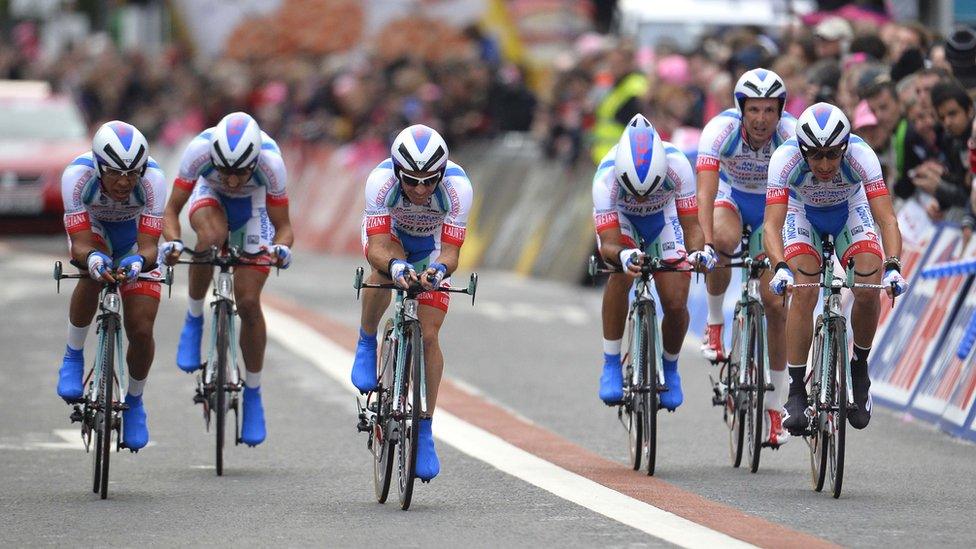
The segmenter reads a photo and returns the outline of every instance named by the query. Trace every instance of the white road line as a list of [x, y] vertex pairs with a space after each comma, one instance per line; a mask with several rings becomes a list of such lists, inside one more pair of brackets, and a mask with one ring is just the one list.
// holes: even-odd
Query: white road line
[[[749, 544], [613, 490], [535, 456], [440, 409], [438, 413], [437, 438], [458, 450], [526, 482], [588, 509], [665, 541], [683, 547], [754, 547]], [[269, 335], [295, 354], [307, 360], [352, 393], [356, 393], [349, 380], [349, 368], [353, 360], [353, 355], [301, 322], [273, 308], [265, 307]]]

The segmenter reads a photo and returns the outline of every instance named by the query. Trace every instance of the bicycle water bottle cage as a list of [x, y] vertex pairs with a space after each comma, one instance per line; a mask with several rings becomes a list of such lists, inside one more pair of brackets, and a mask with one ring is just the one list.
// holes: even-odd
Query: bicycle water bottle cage
[[225, 299], [233, 299], [233, 281], [231, 275], [228, 273], [219, 273], [215, 291], [217, 297]]

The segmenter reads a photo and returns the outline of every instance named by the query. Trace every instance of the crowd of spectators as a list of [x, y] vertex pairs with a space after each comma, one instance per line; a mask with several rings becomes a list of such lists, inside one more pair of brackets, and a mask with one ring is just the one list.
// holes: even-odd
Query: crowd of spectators
[[[572, 165], [593, 161], [586, 148], [593, 142], [594, 114], [604, 97], [628, 75], [641, 74], [648, 80], [648, 92], [630, 109], [647, 115], [661, 135], [692, 156], [696, 152], [698, 129], [722, 110], [733, 107], [732, 92], [738, 77], [746, 70], [761, 67], [772, 69], [784, 79], [788, 90], [787, 112], [798, 116], [807, 106], [822, 100], [843, 108], [857, 133], [878, 153], [889, 185], [899, 204], [910, 199], [920, 204], [933, 221], [953, 220], [972, 227], [972, 169], [976, 169], [976, 139], [972, 139], [974, 112], [971, 97], [976, 94], [976, 31], [962, 27], [947, 37], [940, 37], [919, 23], [899, 23], [871, 18], [852, 20], [818, 13], [815, 18], [784, 29], [774, 36], [759, 28], [734, 28], [705, 35], [691, 51], [663, 41], [650, 48], [608, 35], [586, 34], [557, 63], [551, 91], [539, 113], [537, 129], [550, 155]], [[620, 112], [617, 120], [629, 118], [632, 112]]]
[[422, 123], [440, 130], [452, 144], [474, 136], [489, 136], [501, 131], [528, 131], [537, 105], [519, 67], [503, 61], [492, 41], [474, 28], [457, 30], [455, 39], [435, 56], [391, 55], [387, 52], [358, 49], [324, 56], [298, 55], [244, 58], [227, 54], [215, 60], [195, 60], [178, 44], [169, 45], [160, 55], [151, 56], [141, 52], [121, 52], [105, 34], [96, 34], [76, 43], [54, 59], [46, 59], [41, 53], [0, 40], [0, 78], [40, 79], [50, 81], [56, 91], [74, 96], [91, 128], [109, 119], [125, 119], [140, 128], [152, 141], [172, 145], [217, 122], [225, 114], [239, 109], [252, 113], [265, 131], [280, 141], [341, 143], [372, 138], [388, 140], [407, 124]]

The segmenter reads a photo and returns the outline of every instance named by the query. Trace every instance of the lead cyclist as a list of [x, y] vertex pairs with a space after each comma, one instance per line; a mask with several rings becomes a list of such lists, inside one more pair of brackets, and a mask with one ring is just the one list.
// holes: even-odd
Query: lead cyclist
[[[362, 226], [362, 242], [367, 260], [372, 268], [368, 279], [370, 283], [394, 283], [406, 289], [413, 283], [419, 283], [426, 291], [418, 296], [418, 312], [423, 338], [427, 385], [428, 415], [419, 420], [416, 474], [422, 481], [429, 481], [439, 473], [440, 467], [432, 435], [432, 419], [445, 360], [439, 345], [439, 331], [448, 311], [451, 294], [431, 291], [449, 284], [450, 276], [457, 268], [472, 199], [471, 183], [463, 169], [449, 160], [447, 144], [434, 129], [418, 124], [403, 129], [391, 144], [391, 157], [380, 163], [368, 176], [365, 188], [366, 204]], [[363, 296], [360, 334], [351, 375], [352, 383], [364, 394], [377, 386], [377, 332], [379, 323], [391, 300], [391, 292], [364, 292]]]
[[[909, 286], [900, 273], [901, 234], [877, 156], [861, 138], [850, 133], [851, 126], [843, 112], [833, 104], [817, 103], [806, 109], [798, 118], [796, 136], [777, 149], [770, 162], [764, 230], [764, 245], [775, 271], [769, 287], [780, 296], [794, 283], [819, 283], [819, 275], [808, 276], [801, 272], [819, 272], [822, 256], [816, 248], [820, 235], [829, 234], [835, 238], [835, 248], [842, 265], [853, 257], [857, 271], [871, 274], [855, 275], [856, 282], [887, 285], [889, 294], [896, 296], [906, 292]], [[794, 434], [802, 434], [807, 424], [806, 363], [813, 334], [813, 312], [819, 297], [818, 287], [793, 289], [787, 316], [787, 354], [790, 382], [784, 427]], [[858, 408], [848, 413], [848, 422], [856, 429], [864, 429], [870, 421], [872, 406], [868, 360], [880, 313], [880, 299], [876, 289], [853, 289], [854, 301], [851, 313], [854, 345], [851, 366], [854, 401]]]
[[[724, 111], [711, 120], [703, 130], [696, 161], [698, 214], [705, 241], [703, 253], [710, 265], [717, 264], [719, 253], [731, 256], [739, 245], [743, 227], [750, 227], [755, 242], [761, 242], [769, 161], [775, 150], [794, 134], [796, 119], [784, 110], [788, 94], [783, 80], [773, 71], [760, 68], [745, 72], [737, 82], [733, 96], [735, 108]], [[787, 442], [790, 436], [783, 431], [781, 411], [786, 398], [785, 309], [782, 302], [767, 287], [771, 272], [764, 273], [761, 293], [765, 311], [770, 369], [774, 390], [766, 393], [763, 442], [777, 447]], [[706, 278], [708, 314], [702, 353], [708, 360], [721, 361], [725, 359], [722, 334], [724, 325], [723, 303], [731, 278], [730, 269], [717, 269]], [[757, 249], [743, 251], [763, 256], [761, 244]]]

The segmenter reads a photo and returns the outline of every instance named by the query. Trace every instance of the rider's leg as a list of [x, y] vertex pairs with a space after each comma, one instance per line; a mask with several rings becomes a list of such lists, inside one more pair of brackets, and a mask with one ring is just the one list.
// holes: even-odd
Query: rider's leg
[[[264, 355], [266, 344], [266, 327], [260, 300], [261, 293], [268, 276], [268, 272], [265, 268], [247, 267], [238, 267], [234, 273], [234, 286], [235, 302], [240, 322], [240, 345], [247, 376], [254, 374], [260, 374], [263, 368]], [[250, 383], [246, 376], [245, 384], [253, 388], [259, 386], [259, 377], [254, 376]]]
[[447, 294], [433, 295], [429, 305], [426, 301], [419, 308], [418, 315], [420, 319], [424, 345], [427, 391], [427, 415], [420, 420], [417, 439], [418, 448], [416, 474], [421, 480], [430, 480], [439, 473], [440, 467], [432, 435], [432, 416], [435, 407], [437, 394], [443, 371], [443, 357], [439, 344], [439, 331], [446, 315], [447, 303]]
[[[194, 371], [201, 366], [200, 350], [203, 328], [203, 306], [213, 273], [213, 267], [209, 265], [189, 265], [189, 281], [188, 310], [180, 336], [177, 353], [177, 365], [186, 372]], [[221, 247], [228, 236], [227, 218], [223, 209], [214, 198], [193, 204], [191, 208], [190, 221], [197, 238], [196, 251], [206, 251], [212, 246]]]
[[126, 361], [128, 365], [129, 379], [125, 401], [128, 407], [123, 412], [123, 440], [127, 448], [137, 450], [145, 446], [149, 439], [146, 412], [143, 403], [142, 394], [154, 354], [153, 327], [159, 304], [160, 286], [158, 282], [139, 281], [122, 288], [125, 330], [128, 342], [128, 347]]
[[78, 280], [71, 297], [68, 316], [69, 324], [67, 332], [67, 343], [65, 352], [59, 372], [59, 379], [57, 389], [58, 395], [67, 400], [75, 400], [81, 398], [83, 394], [83, 382], [84, 366], [83, 347], [89, 328], [98, 306], [98, 296], [101, 287], [99, 283], [87, 278], [83, 278]]
[[240, 348], [245, 367], [245, 374], [243, 396], [243, 411], [241, 425], [241, 441], [250, 446], [260, 444], [266, 437], [263, 404], [261, 398], [260, 384], [266, 343], [266, 326], [260, 302], [260, 295], [268, 275], [268, 269], [259, 267], [238, 267], [234, 273], [234, 283], [235, 303], [240, 321]]
[[438, 305], [429, 305], [425, 303], [419, 307], [419, 315], [423, 337], [424, 353], [426, 368], [427, 398], [427, 409], [428, 415], [433, 415], [440, 381], [442, 377], [444, 362], [443, 356], [439, 344], [439, 331], [446, 315], [446, 305], [442, 308]]
[[680, 377], [677, 371], [678, 365], [678, 356], [688, 328], [689, 316], [687, 305], [690, 282], [689, 273], [660, 273], [655, 276], [655, 284], [663, 311], [661, 327], [663, 350], [663, 368], [668, 391], [661, 394], [661, 405], [670, 410], [676, 409], [683, 401], [683, 395], [680, 384]]
[[628, 305], [628, 294], [634, 279], [622, 273], [610, 274], [604, 290], [602, 306], [602, 317], [604, 348], [604, 363], [603, 372], [601, 376], [599, 393], [602, 400], [609, 403], [619, 402], [623, 395], [623, 382], [621, 368], [621, 344], [625, 327]]
[[773, 275], [772, 270], [766, 270], [760, 280], [760, 291], [763, 303], [766, 320], [766, 339], [770, 371], [774, 390], [766, 393], [765, 402], [766, 409], [773, 410], [780, 410], [785, 403], [788, 392], [789, 383], [786, 365], [787, 360], [786, 329], [787, 310], [782, 296], [776, 296], [769, 288], [769, 282]]
[[[851, 322], [854, 342], [851, 370], [853, 386], [852, 390], [857, 409], [850, 412], [847, 416], [852, 427], [862, 429], [868, 425], [871, 413], [870, 386], [871, 385], [867, 361], [877, 327], [880, 313], [880, 298], [878, 290], [866, 289], [853, 289], [854, 301], [851, 313]], [[882, 276], [882, 258], [874, 251], [853, 254], [856, 272], [871, 273], [868, 277], [855, 274], [855, 282], [861, 283], [880, 284]]]
[[[722, 329], [724, 325], [724, 315], [723, 308], [724, 298], [731, 279], [731, 271], [727, 269], [714, 269], [706, 278], [708, 314], [705, 338], [703, 348], [706, 358], [720, 360], [724, 357], [724, 348], [722, 344]], [[721, 254], [731, 255], [739, 244], [742, 231], [742, 223], [738, 213], [729, 205], [725, 206], [724, 203], [717, 203], [714, 209], [713, 222], [713, 246], [719, 254], [719, 264], [724, 263], [725, 259]]]
[[[813, 335], [813, 312], [819, 296], [819, 288], [815, 287], [793, 288], [791, 294], [786, 319], [786, 331], [790, 336], [787, 341], [786, 355], [790, 381], [786, 408], [788, 416], [784, 422], [784, 426], [795, 434], [803, 430], [807, 423], [803, 413], [807, 406], [805, 380], [808, 355]], [[811, 273], [819, 271], [819, 257], [812, 246], [807, 246], [805, 252], [787, 259], [796, 283], [816, 283], [820, 279], [816, 276], [804, 275], [801, 270]]]

